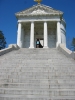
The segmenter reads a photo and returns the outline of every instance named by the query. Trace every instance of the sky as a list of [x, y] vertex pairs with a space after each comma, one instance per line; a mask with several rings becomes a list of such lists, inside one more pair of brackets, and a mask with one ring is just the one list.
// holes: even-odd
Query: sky
[[[16, 44], [17, 42], [17, 20], [15, 14], [16, 13], [25, 9], [32, 7], [32, 6], [37, 4], [38, 3], [34, 2], [34, 0], [0, 0], [0, 30], [3, 31], [5, 38], [6, 38], [7, 46], [10, 44]], [[73, 37], [75, 37], [75, 0], [43, 0], [42, 3], [43, 4], [51, 7], [57, 10], [59, 10], [63, 12], [64, 12], [64, 16], [63, 16], [66, 22], [66, 37], [67, 45], [68, 47], [71, 42]]]

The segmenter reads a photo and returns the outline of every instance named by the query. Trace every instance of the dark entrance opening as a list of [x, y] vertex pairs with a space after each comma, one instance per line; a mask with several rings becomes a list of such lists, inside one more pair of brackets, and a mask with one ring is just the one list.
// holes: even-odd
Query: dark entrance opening
[[42, 39], [37, 39], [36, 42], [36, 48], [43, 48], [43, 44], [40, 42], [44, 40]]

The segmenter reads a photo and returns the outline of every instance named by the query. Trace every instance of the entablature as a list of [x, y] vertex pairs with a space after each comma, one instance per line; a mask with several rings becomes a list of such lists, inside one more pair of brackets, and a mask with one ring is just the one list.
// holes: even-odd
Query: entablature
[[50, 22], [55, 21], [61, 21], [59, 16], [54, 16], [48, 17], [50, 16], [44, 16], [46, 17], [42, 16], [43, 17], [37, 16], [39, 17], [24, 17], [26, 18], [22, 17], [24, 18], [20, 18], [19, 17], [18, 22], [32, 22], [33, 21], [35, 22], [44, 21], [42, 22], [47, 21], [52, 21]]

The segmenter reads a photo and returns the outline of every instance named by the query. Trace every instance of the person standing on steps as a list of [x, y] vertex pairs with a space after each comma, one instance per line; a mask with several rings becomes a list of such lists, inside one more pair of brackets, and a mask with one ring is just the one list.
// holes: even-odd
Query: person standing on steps
[[39, 48], [40, 43], [39, 39], [37, 39], [36, 44], [36, 48]]

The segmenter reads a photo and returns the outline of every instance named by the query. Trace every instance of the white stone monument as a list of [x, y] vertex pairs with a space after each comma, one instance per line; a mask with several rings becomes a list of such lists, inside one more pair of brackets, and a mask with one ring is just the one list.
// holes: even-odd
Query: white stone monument
[[54, 48], [58, 47], [59, 44], [65, 44], [66, 46], [66, 24], [63, 18], [63, 12], [56, 10], [48, 6], [41, 4], [40, 3], [43, 0], [34, 0], [39, 3], [37, 5], [34, 5], [30, 8], [26, 10], [24, 10], [20, 12], [16, 13], [16, 16], [18, 20], [18, 24], [17, 39], [17, 45], [21, 48], [36, 48], [36, 40], [39, 39], [41, 44], [43, 47], [44, 48]]

